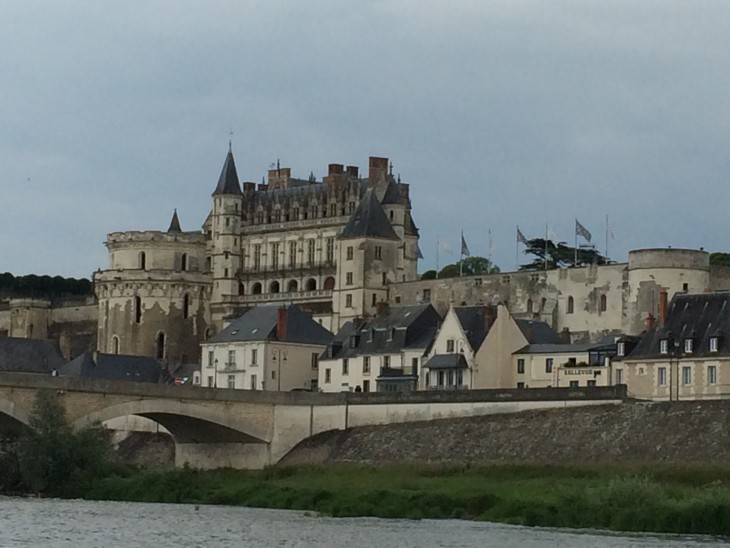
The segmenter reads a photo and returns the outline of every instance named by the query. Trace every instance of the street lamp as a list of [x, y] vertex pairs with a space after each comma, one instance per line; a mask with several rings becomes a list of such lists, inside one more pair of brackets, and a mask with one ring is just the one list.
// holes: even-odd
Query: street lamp
[[[675, 365], [674, 370], [672, 373], [672, 377], [675, 381], [676, 387], [675, 397], [675, 401], [679, 401], [680, 383], [679, 373], [680, 367], [679, 368], [681, 355], [680, 348], [680, 341], [679, 337], [675, 337], [672, 342], [673, 346], [673, 354]], [[671, 400], [671, 386], [670, 384], [670, 402]], [[671, 359], [670, 361], [670, 367], [671, 365]]]
[[272, 351], [272, 358], [277, 368], [277, 391], [281, 391], [281, 373], [282, 361], [285, 367], [286, 365], [288, 352], [287, 349], [283, 349], [273, 348]]
[[218, 366], [218, 358], [215, 358], [214, 363], [214, 388], [217, 388], [217, 384]]

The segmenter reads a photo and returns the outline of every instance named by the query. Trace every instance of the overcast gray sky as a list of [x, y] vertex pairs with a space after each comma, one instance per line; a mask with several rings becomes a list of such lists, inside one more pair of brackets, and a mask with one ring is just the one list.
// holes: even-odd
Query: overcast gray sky
[[[491, 0], [309, 1], [42, 2], [5, 0], [0, 17], [0, 272], [85, 276], [107, 265], [105, 235], [118, 230], [166, 229], [175, 207], [185, 230], [198, 229], [207, 215], [231, 131], [240, 179], [258, 182], [277, 157], [299, 177], [325, 175], [327, 163], [355, 164], [366, 170], [368, 156], [388, 156], [411, 190], [415, 219], [421, 230], [422, 270], [435, 266], [437, 237], [457, 251], [462, 228], [473, 254], [488, 254], [488, 229], [492, 229], [494, 261], [504, 270], [515, 269], [515, 225], [529, 238], [543, 236], [546, 224], [572, 246], [575, 216], [591, 231], [602, 252], [607, 213], [616, 239], [609, 239], [609, 256], [623, 262], [630, 248], [674, 246], [730, 251], [726, 236], [730, 163], [730, 3], [726, 1], [625, 0], [612, 2]], [[458, 257], [440, 256], [441, 265]]]

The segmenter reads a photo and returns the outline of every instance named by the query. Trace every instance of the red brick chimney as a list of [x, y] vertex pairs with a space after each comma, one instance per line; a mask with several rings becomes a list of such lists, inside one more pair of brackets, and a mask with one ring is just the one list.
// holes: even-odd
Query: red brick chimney
[[659, 325], [664, 326], [666, 321], [668, 302], [668, 294], [666, 289], [662, 288], [659, 293], [658, 317]]
[[359, 170], [358, 166], [347, 165], [346, 169], [347, 173], [355, 177], [359, 177]]
[[656, 318], [652, 315], [654, 314], [649, 313], [645, 320], [645, 322], [646, 330], [649, 331], [653, 329], [655, 324]]
[[388, 172], [388, 158], [376, 157], [370, 157], [369, 160], [368, 186], [371, 187], [375, 186], [381, 174], [385, 177]]
[[376, 304], [376, 317], [380, 317], [383, 314], [387, 307], [387, 302], [383, 301], [378, 301]]
[[282, 341], [287, 341], [287, 325], [288, 311], [287, 307], [283, 306], [277, 309], [277, 315], [276, 334], [277, 340]]

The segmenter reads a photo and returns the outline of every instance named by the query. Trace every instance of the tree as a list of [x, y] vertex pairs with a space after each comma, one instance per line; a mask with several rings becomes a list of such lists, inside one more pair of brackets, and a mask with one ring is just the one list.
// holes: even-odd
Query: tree
[[730, 266], [730, 253], [720, 252], [714, 252], [710, 254], [709, 261], [710, 265], [725, 266]]
[[431, 280], [436, 278], [437, 276], [437, 271], [432, 269], [423, 273], [420, 278], [422, 280]]
[[488, 258], [477, 256], [468, 257], [453, 264], [446, 265], [439, 271], [438, 278], [448, 278], [457, 277], [461, 274], [468, 276], [499, 273], [500, 271], [499, 267], [494, 265]]
[[607, 264], [608, 260], [595, 249], [591, 247], [581, 247], [577, 248], [577, 263], [575, 263], [576, 255], [576, 248], [565, 244], [565, 242], [559, 242], [556, 244], [551, 240], [546, 240], [542, 238], [529, 239], [524, 254], [532, 255], [536, 258], [529, 263], [520, 266], [520, 270], [536, 270], [562, 268], [573, 266], [584, 266], [588, 264]]
[[76, 431], [66, 417], [64, 409], [56, 393], [51, 391], [39, 391], [29, 418], [29, 427], [24, 430], [19, 437], [16, 448], [19, 466], [20, 482], [28, 492], [56, 495], [67, 495], [77, 493], [79, 488], [102, 472], [109, 463], [112, 449], [108, 433], [105, 429], [97, 425]]

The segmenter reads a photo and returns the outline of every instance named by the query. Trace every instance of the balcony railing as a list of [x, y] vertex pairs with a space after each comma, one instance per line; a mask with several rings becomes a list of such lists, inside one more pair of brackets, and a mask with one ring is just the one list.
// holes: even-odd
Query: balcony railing
[[300, 302], [306, 302], [331, 301], [332, 295], [332, 290], [312, 290], [310, 291], [284, 292], [278, 293], [247, 294], [245, 295], [224, 295], [222, 299], [224, 304], [246, 304], [287, 301]]
[[258, 267], [252, 266], [241, 267], [236, 273], [238, 277], [250, 277], [253, 275], [278, 274], [283, 276], [296, 274], [303, 272], [334, 272], [336, 268], [336, 261], [324, 261], [320, 262], [306, 262], [293, 265], [288, 264], [268, 265], [262, 265]]

